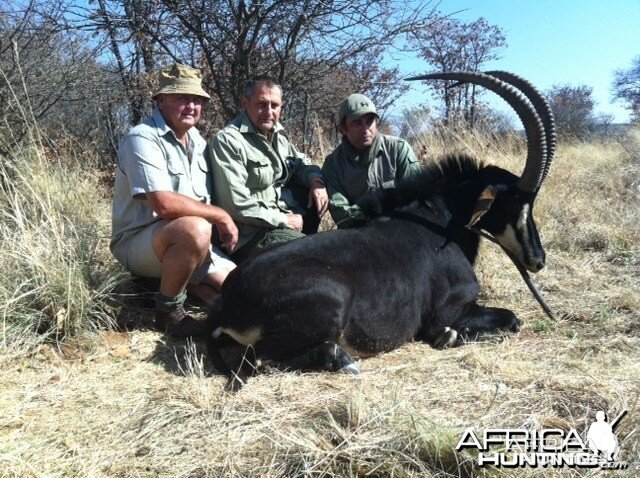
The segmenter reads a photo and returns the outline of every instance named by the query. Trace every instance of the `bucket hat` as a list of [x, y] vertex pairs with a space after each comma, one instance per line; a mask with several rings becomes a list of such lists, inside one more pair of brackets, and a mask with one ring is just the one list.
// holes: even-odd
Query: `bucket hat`
[[201, 85], [202, 77], [200, 70], [176, 63], [173, 66], [164, 68], [159, 72], [158, 81], [158, 88], [151, 97], [154, 99], [160, 94], [186, 94], [199, 96], [210, 100], [210, 95], [204, 91]]

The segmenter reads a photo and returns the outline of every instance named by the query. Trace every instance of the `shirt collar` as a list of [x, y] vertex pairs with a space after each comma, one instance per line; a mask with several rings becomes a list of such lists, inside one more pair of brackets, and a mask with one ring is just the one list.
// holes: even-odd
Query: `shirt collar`
[[[164, 136], [169, 133], [175, 138], [175, 133], [169, 126], [166, 122], [161, 112], [158, 108], [154, 108], [152, 112], [152, 119], [154, 123], [159, 136]], [[193, 133], [198, 133], [198, 131], [195, 127], [191, 127], [187, 132], [187, 135], [190, 141], [192, 142], [197, 140], [198, 135]]]
[[[240, 122], [239, 129], [240, 133], [245, 133], [262, 134], [253, 124], [248, 116], [248, 115], [245, 109], [240, 116]], [[272, 131], [274, 133], [278, 133], [285, 128], [279, 122], [275, 124], [275, 125]]]
[[382, 138], [381, 133], [377, 132], [372, 144], [365, 151], [359, 151], [351, 145], [346, 136], [342, 136], [342, 142], [341, 146], [346, 157], [353, 162], [363, 164], [369, 164], [373, 161], [380, 151], [382, 146]]
[[158, 108], [154, 108], [152, 112], [152, 119], [154, 123], [159, 135], [162, 136], [172, 131], [166, 122], [161, 112]]

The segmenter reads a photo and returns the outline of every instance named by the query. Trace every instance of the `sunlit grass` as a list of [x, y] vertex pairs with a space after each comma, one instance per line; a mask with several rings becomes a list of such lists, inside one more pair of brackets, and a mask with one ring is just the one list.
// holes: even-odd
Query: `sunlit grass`
[[[108, 192], [90, 163], [57, 158], [39, 147], [27, 149], [3, 161], [0, 202], [2, 353], [12, 352], [0, 371], [0, 476], [191, 477], [408, 477], [538, 477], [542, 469], [478, 468], [473, 452], [454, 450], [463, 430], [472, 427], [479, 433], [488, 428], [574, 428], [582, 432], [598, 410], [631, 410], [618, 430], [623, 458], [631, 467], [615, 474], [624, 478], [636, 477], [639, 465], [640, 323], [640, 224], [640, 144], [636, 131], [619, 140], [561, 144], [534, 211], [547, 254], [547, 267], [534, 278], [559, 319], [546, 318], [528, 292], [514, 267], [493, 244], [483, 244], [476, 269], [482, 288], [482, 303], [513, 309], [523, 322], [520, 334], [437, 351], [422, 343], [412, 343], [390, 353], [358, 361], [363, 372], [359, 377], [321, 373], [270, 372], [254, 377], [236, 394], [225, 393], [225, 378], [217, 374], [207, 360], [203, 343], [174, 341], [155, 332], [137, 329], [129, 333], [92, 333], [111, 324], [114, 287], [123, 277], [108, 250], [110, 203]], [[422, 138], [430, 161], [450, 152], [468, 153], [518, 173], [523, 169], [524, 143], [518, 135], [501, 137], [455, 131]], [[95, 336], [95, 347], [72, 355], [60, 339]], [[544, 469], [545, 477], [600, 476], [600, 470]], [[35, 355], [23, 353], [48, 340]]]
[[42, 148], [28, 147], [7, 158], [3, 158], [0, 170], [0, 241], [3, 246], [0, 260], [0, 315], [2, 322], [0, 345], [5, 351], [28, 349], [43, 341], [81, 335], [113, 325], [113, 300], [112, 293], [122, 277], [108, 251], [110, 204], [92, 164], [62, 164], [47, 156]]

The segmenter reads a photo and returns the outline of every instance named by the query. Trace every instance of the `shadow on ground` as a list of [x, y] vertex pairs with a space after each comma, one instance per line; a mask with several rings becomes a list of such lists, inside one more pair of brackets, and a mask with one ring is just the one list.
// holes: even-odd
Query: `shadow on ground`
[[[206, 344], [204, 337], [182, 338], [174, 338], [164, 334], [160, 334], [153, 352], [148, 361], [160, 365], [168, 372], [175, 375], [182, 375], [196, 373], [203, 373], [207, 376], [222, 375], [213, 366], [208, 358]], [[119, 331], [156, 331], [154, 326], [155, 306], [155, 294], [159, 287], [159, 279], [140, 278], [135, 276], [122, 287], [117, 299], [121, 306], [117, 321]], [[226, 335], [220, 340], [221, 354], [232, 369], [241, 363], [245, 348]], [[197, 298], [189, 297], [185, 303], [185, 307], [188, 313], [198, 320], [205, 320], [207, 312], [206, 304]]]

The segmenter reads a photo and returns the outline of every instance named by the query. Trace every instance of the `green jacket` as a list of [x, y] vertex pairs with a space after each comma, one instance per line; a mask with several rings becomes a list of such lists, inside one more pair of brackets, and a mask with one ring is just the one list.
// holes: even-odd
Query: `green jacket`
[[322, 173], [327, 187], [330, 200], [329, 210], [334, 221], [338, 227], [342, 228], [358, 226], [368, 219], [357, 203], [362, 196], [372, 188], [389, 187], [394, 185], [395, 180], [406, 178], [416, 173], [421, 167], [410, 145], [403, 139], [378, 133], [381, 138], [372, 145], [379, 144], [377, 152], [368, 150], [360, 154], [354, 150], [344, 137], [342, 142], [325, 160], [322, 169]]
[[238, 248], [242, 247], [258, 232], [265, 229], [285, 228], [287, 224], [286, 214], [291, 212], [296, 205], [286, 202], [282, 196], [282, 187], [292, 181], [309, 188], [313, 179], [321, 176], [320, 169], [317, 165], [313, 165], [308, 157], [297, 150], [282, 133], [283, 127], [278, 123], [268, 138], [255, 129], [245, 111], [218, 133], [209, 143], [207, 148], [208, 158], [210, 162], [213, 186], [212, 201], [231, 215], [239, 230]]

